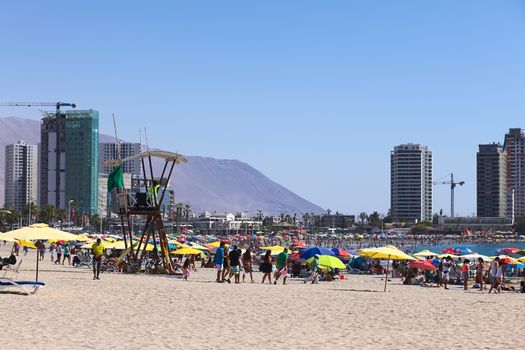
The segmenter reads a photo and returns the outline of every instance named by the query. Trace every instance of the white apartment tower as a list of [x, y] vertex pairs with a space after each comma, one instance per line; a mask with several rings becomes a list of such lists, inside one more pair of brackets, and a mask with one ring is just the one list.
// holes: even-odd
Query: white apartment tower
[[38, 145], [28, 145], [25, 141], [19, 141], [15, 144], [5, 145], [5, 204], [14, 207], [18, 212], [22, 212], [29, 203], [33, 202], [37, 203], [38, 183]]
[[[99, 143], [99, 172], [102, 174], [109, 174], [113, 167], [103, 164], [107, 160], [111, 160], [118, 159], [117, 145], [114, 143]], [[140, 143], [120, 142], [120, 157], [124, 158], [135, 155], [140, 153], [142, 149]], [[123, 163], [123, 173], [128, 173], [137, 176], [141, 176], [141, 166], [140, 159], [137, 158]]]
[[412, 143], [396, 146], [391, 153], [391, 215], [395, 221], [403, 220], [413, 222], [432, 221], [432, 153], [427, 146]]

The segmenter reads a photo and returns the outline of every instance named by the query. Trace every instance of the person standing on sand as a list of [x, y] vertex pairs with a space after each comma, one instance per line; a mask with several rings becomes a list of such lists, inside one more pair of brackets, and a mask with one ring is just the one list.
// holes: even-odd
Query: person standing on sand
[[183, 274], [183, 279], [184, 281], [188, 281], [188, 278], [190, 274], [191, 265], [191, 261], [190, 258], [186, 258], [186, 260], [185, 260], [182, 268]]
[[233, 250], [229, 253], [230, 271], [229, 277], [227, 281], [231, 284], [231, 277], [234, 276], [235, 278], [235, 284], [239, 284], [240, 282], [240, 261], [241, 253], [240, 249], [237, 248], [237, 246], [233, 246]]
[[242, 257], [243, 271], [243, 275], [242, 279], [244, 284], [246, 274], [250, 273], [251, 283], [254, 283], [253, 275], [252, 258], [251, 250], [249, 247], [245, 252]]
[[230, 253], [229, 248], [225, 248], [224, 253], [223, 269], [222, 274], [222, 281], [224, 281], [226, 280], [226, 276], [230, 273], [230, 262], [229, 255]]
[[105, 247], [101, 242], [101, 240], [99, 237], [96, 242], [92, 246], [91, 251], [93, 255], [93, 280], [100, 280], [99, 276], [102, 262], [105, 251]]
[[56, 261], [55, 260], [56, 248], [56, 244], [54, 243], [52, 243], [49, 248], [50, 254], [51, 263], [52, 262]]
[[476, 283], [479, 283], [480, 291], [483, 291], [484, 283], [483, 279], [484, 277], [484, 262], [482, 258], [478, 258], [478, 262], [476, 265]]
[[223, 283], [224, 281], [225, 280], [221, 279], [221, 275], [223, 270], [223, 266], [225, 255], [224, 246], [224, 242], [221, 242], [219, 247], [216, 252], [215, 257], [215, 263], [217, 271], [217, 275], [216, 282], [219, 283]]
[[286, 283], [287, 274], [288, 258], [288, 249], [284, 248], [283, 252], [279, 253], [277, 257], [277, 274], [275, 278], [274, 285], [275, 283], [276, 285], [279, 278], [283, 273], [283, 285], [287, 284]]
[[469, 265], [470, 261], [467, 259], [465, 259], [461, 268], [463, 282], [464, 290], [468, 290], [469, 271]]
[[441, 282], [444, 288], [444, 289], [448, 290], [448, 286], [447, 285], [449, 281], [450, 277], [450, 268], [451, 270], [453, 264], [452, 259], [449, 255], [443, 259], [443, 269], [442, 280]]

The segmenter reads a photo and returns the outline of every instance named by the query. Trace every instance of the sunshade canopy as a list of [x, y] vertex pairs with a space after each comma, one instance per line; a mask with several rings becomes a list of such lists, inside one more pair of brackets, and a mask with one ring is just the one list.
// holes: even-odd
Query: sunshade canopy
[[378, 259], [401, 260], [416, 260], [415, 258], [409, 255], [394, 247], [388, 246], [389, 247], [370, 248], [358, 250], [358, 252], [361, 256], [369, 258]]
[[78, 236], [73, 234], [55, 229], [50, 227], [46, 224], [33, 224], [33, 225], [25, 227], [4, 233], [0, 233], [0, 240], [4, 240], [2, 237], [14, 238], [14, 239], [31, 241], [42, 240], [54, 240], [73, 241], [77, 240]]

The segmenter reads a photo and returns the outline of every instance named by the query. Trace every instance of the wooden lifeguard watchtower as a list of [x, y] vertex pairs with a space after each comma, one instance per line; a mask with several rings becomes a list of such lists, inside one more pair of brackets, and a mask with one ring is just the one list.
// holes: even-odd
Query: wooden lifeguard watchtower
[[[140, 180], [139, 186], [141, 190], [135, 193], [128, 193], [122, 188], [117, 189], [118, 214], [121, 220], [121, 225], [126, 249], [128, 253], [128, 262], [130, 266], [140, 266], [146, 255], [148, 243], [152, 240], [157, 252], [165, 273], [171, 274], [175, 272], [170, 256], [167, 237], [164, 226], [161, 212], [161, 208], [175, 164], [187, 163], [187, 161], [181, 154], [164, 151], [146, 151], [126, 158], [106, 161], [107, 165], [117, 167], [128, 161], [140, 159], [143, 176]], [[138, 241], [133, 239], [132, 216], [140, 216], [145, 218], [145, 223]], [[152, 157], [164, 159], [164, 165], [160, 177], [154, 178]], [[148, 162], [148, 168], [145, 167]]]

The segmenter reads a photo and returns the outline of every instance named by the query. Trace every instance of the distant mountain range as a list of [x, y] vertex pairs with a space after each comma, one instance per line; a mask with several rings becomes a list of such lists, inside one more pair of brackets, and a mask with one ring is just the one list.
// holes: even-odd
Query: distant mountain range
[[[172, 180], [172, 186], [175, 191], [176, 202], [189, 203], [196, 214], [203, 211], [216, 212], [231, 212], [248, 211], [251, 215], [261, 209], [265, 215], [296, 214], [300, 215], [307, 212], [319, 213], [324, 212], [322, 208], [308, 201], [273, 181], [251, 166], [238, 160], [225, 160], [196, 156], [188, 156], [188, 163], [176, 166]], [[5, 145], [15, 143], [19, 140], [24, 140], [29, 143], [35, 144], [40, 142], [40, 121], [16, 117], [0, 118], [0, 203], [4, 204], [5, 150]], [[100, 133], [99, 142], [113, 142], [115, 138]], [[163, 164], [162, 160], [158, 160], [153, 163], [157, 173], [161, 173]]]

